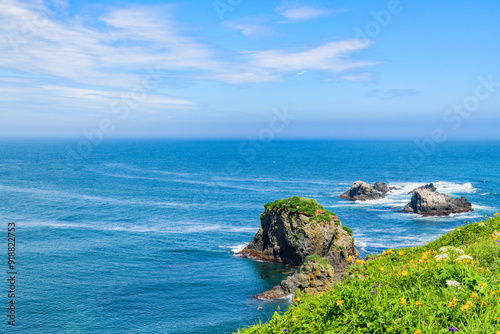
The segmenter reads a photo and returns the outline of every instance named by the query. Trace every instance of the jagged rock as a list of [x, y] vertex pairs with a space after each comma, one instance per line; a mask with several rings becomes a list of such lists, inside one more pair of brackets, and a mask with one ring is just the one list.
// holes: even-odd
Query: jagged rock
[[403, 210], [403, 212], [414, 213], [425, 215], [448, 215], [452, 213], [460, 213], [473, 211], [472, 204], [464, 197], [455, 199], [451, 196], [445, 195], [433, 190], [430, 186], [429, 188], [421, 188], [415, 189], [410, 203], [407, 204]]
[[331, 266], [322, 264], [317, 262], [311, 261], [303, 265], [300, 269], [300, 271], [288, 277], [279, 284], [270, 290], [256, 296], [259, 299], [275, 299], [282, 298], [294, 294], [298, 289], [302, 292], [312, 294], [330, 291], [335, 282], [339, 279]]
[[350, 255], [353, 259], [359, 259], [359, 254], [354, 245], [351, 230], [342, 226], [340, 219], [317, 203], [315, 200], [295, 197], [289, 199], [282, 200], [266, 204], [266, 209], [261, 216], [261, 227], [251, 243], [240, 252], [240, 256], [273, 262], [277, 262], [297, 266], [304, 264], [308, 255], [316, 254], [324, 258], [331, 264], [335, 271], [342, 272], [349, 266], [346, 260]]
[[389, 192], [389, 189], [386, 183], [380, 182], [375, 182], [374, 187], [373, 185], [374, 190], [381, 192], [385, 194], [385, 193]]
[[340, 198], [352, 200], [359, 200], [361, 201], [378, 199], [383, 198], [390, 190], [395, 189], [394, 187], [388, 188], [387, 184], [380, 182], [376, 182], [373, 187], [369, 184], [365, 182], [361, 181], [356, 181], [350, 189], [339, 196]]
[[429, 184], [421, 186], [409, 192], [409, 194], [413, 194], [417, 189], [427, 189], [434, 192], [438, 190], [437, 189], [434, 185], [433, 183], [429, 183]]

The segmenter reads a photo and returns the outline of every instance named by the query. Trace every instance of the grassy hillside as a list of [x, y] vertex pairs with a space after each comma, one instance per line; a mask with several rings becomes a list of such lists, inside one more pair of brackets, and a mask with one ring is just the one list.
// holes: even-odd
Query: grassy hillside
[[381, 255], [368, 257], [366, 263], [359, 261], [350, 268], [351, 279], [337, 285], [332, 291], [314, 296], [310, 295], [302, 295], [294, 300], [294, 305], [284, 314], [275, 314], [268, 324], [260, 324], [237, 332], [246, 334], [255, 333], [301, 333], [305, 334], [318, 333], [324, 334], [339, 333], [447, 333], [451, 332], [468, 333], [500, 334], [500, 218], [497, 213], [495, 218], [490, 218], [482, 222], [464, 225], [424, 246], [397, 250], [387, 250]]

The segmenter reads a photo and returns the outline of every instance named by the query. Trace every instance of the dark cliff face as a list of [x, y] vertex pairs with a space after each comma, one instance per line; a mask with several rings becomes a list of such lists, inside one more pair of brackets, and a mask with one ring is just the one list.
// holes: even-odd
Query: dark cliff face
[[346, 259], [350, 256], [354, 259], [359, 259], [359, 254], [355, 247], [352, 235], [343, 228], [338, 217], [331, 215], [331, 222], [318, 221], [298, 212], [292, 213], [285, 209], [275, 209], [271, 211], [266, 210], [261, 217], [261, 227], [254, 239], [245, 249], [239, 253], [243, 256], [268, 261], [278, 262], [296, 266], [304, 264], [308, 255], [316, 254], [326, 259], [336, 272], [344, 272], [348, 265]]

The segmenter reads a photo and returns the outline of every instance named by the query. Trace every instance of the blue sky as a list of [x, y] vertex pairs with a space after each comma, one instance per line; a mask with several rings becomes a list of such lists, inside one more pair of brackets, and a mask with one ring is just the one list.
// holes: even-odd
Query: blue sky
[[0, 8], [0, 137], [78, 137], [107, 123], [105, 135], [111, 137], [195, 138], [244, 138], [257, 135], [269, 125], [276, 113], [285, 111], [294, 117], [272, 136], [276, 138], [315, 138], [406, 139], [429, 138], [435, 129], [442, 129], [447, 137], [459, 139], [500, 139], [498, 128], [500, 117], [500, 3], [496, 1], [449, 1], [429, 2], [404, 0], [374, 1], [252, 1], [246, 0], [164, 1], [2, 0]]

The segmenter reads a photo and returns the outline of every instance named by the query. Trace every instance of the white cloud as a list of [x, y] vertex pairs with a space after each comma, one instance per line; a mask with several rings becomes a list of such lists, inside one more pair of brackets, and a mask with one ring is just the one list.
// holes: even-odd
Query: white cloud
[[303, 5], [294, 3], [286, 3], [286, 2], [278, 6], [275, 10], [276, 12], [284, 17], [290, 22], [296, 22], [309, 20], [311, 19], [330, 15], [336, 12], [335, 10], [322, 9], [307, 5]]
[[243, 34], [248, 37], [253, 37], [270, 36], [274, 34], [274, 30], [265, 24], [266, 18], [258, 16], [254, 16], [252, 17], [244, 17], [233, 20], [227, 20], [223, 22], [223, 26], [233, 29], [239, 30]]
[[139, 7], [115, 10], [100, 19], [108, 25], [105, 29], [89, 28], [78, 22], [65, 23], [47, 15], [41, 16], [41, 12], [28, 7], [16, 1], [5, 0], [9, 3], [0, 5], [0, 19], [4, 24], [0, 26], [0, 32], [10, 43], [3, 43], [4, 47], [0, 47], [0, 66], [27, 72], [48, 75], [71, 80], [80, 83], [111, 87], [130, 87], [130, 83], [141, 79], [131, 72], [158, 65], [163, 69], [182, 70], [207, 70], [219, 65], [214, 59], [214, 53], [211, 48], [192, 39], [182, 36], [177, 30], [174, 23], [168, 17], [170, 7]]
[[[351, 52], [366, 48], [369, 44], [357, 44], [353, 41], [330, 42], [312, 49], [294, 53], [281, 50], [269, 50], [246, 52], [235, 52], [234, 59], [223, 60], [213, 46], [199, 42], [196, 38], [184, 35], [178, 27], [178, 23], [171, 19], [172, 6], [137, 6], [124, 9], [115, 9], [100, 17], [97, 25], [91, 25], [81, 18], [64, 17], [65, 3], [61, 0], [53, 0], [54, 8], [63, 12], [55, 12], [42, 6], [44, 1], [34, 0], [22, 2], [17, 0], [1, 0], [0, 9], [0, 66], [11, 71], [31, 74], [17, 81], [9, 75], [0, 78], [0, 82], [18, 84], [9, 88], [0, 86], [1, 99], [12, 101], [14, 96], [23, 101], [23, 96], [29, 95], [41, 101], [49, 101], [75, 107], [85, 107], [104, 110], [109, 100], [128, 92], [142, 82], [147, 68], [156, 68], [162, 73], [170, 71], [191, 79], [220, 81], [232, 84], [251, 84], [280, 80], [285, 73], [313, 70], [336, 72], [376, 65], [373, 61], [350, 61], [345, 56]], [[241, 31], [248, 36], [260, 36], [273, 33], [272, 29], [267, 27], [264, 18], [255, 17], [225, 22], [227, 26]], [[166, 96], [149, 94], [149, 106], [154, 109], [169, 108], [194, 108], [197, 104], [187, 99]], [[301, 17], [319, 15], [319, 12], [306, 11]], [[285, 11], [290, 18], [299, 18], [298, 14]]]
[[355, 74], [342, 76], [342, 79], [353, 82], [366, 82], [373, 81], [375, 80], [375, 76], [374, 73], [370, 72], [363, 72], [361, 73]]
[[241, 22], [229, 21], [225, 21], [224, 26], [241, 31], [242, 34], [248, 37], [270, 36], [274, 34], [274, 30], [270, 28], [263, 25]]
[[316, 70], [327, 71], [335, 73], [358, 68], [373, 66], [378, 64], [378, 62], [372, 61], [359, 61], [350, 59], [348, 55], [352, 52], [367, 48], [371, 43], [361, 43], [355, 40], [344, 40], [346, 41], [333, 42], [327, 43], [316, 48], [300, 52], [291, 53], [287, 53], [281, 50], [275, 50], [248, 52], [245, 54], [251, 59], [251, 63], [256, 67], [279, 72], [297, 72], [307, 70]]

